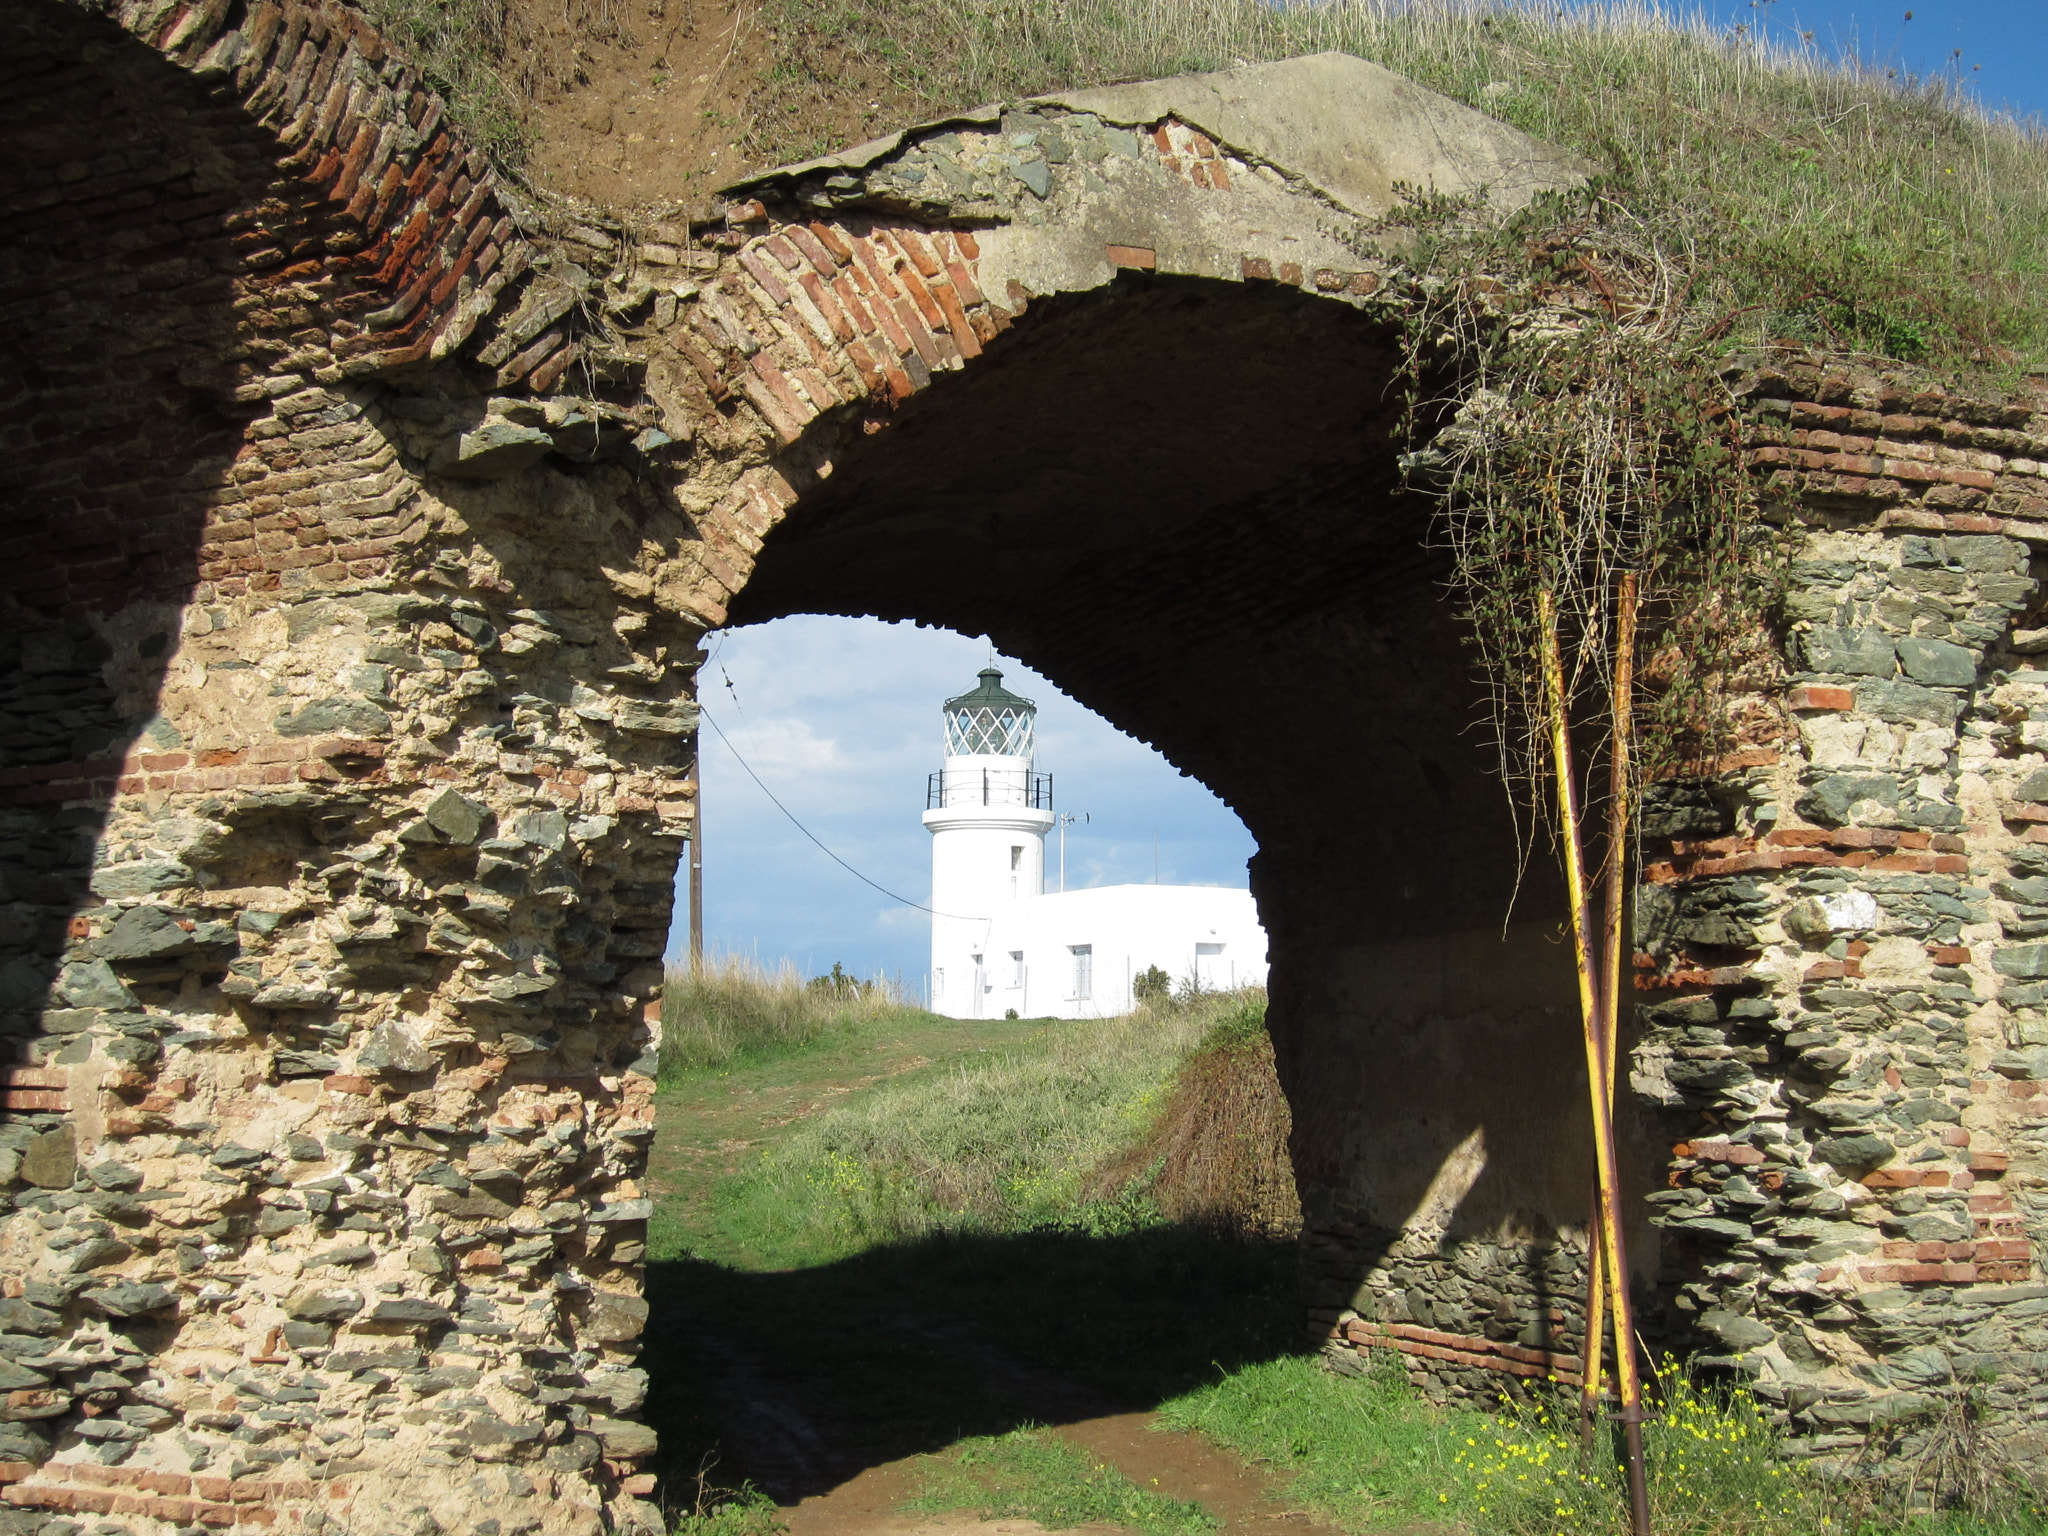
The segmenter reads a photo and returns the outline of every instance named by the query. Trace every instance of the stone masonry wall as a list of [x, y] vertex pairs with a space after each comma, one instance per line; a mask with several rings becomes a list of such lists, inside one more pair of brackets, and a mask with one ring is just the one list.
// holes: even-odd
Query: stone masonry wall
[[[1941, 1390], [1981, 1383], [2017, 1455], [2039, 1455], [2048, 1413], [2048, 1295], [2035, 1258], [2044, 1220], [2048, 973], [2048, 833], [2042, 563], [2048, 544], [2048, 419], [2039, 406], [1953, 398], [1922, 380], [1791, 359], [1757, 366], [1742, 383], [1769, 514], [1796, 534], [1782, 611], [1789, 637], [1782, 726], [1753, 722], [1759, 741], [1713, 779], [1658, 785], [1645, 808], [1631, 1088], [1669, 1133], [1670, 1161], [1647, 1198], [1662, 1230], [1657, 1337], [1731, 1369], [1789, 1416], [1807, 1453], [1854, 1451], [1874, 1424], [1911, 1421]], [[1450, 1266], [1432, 1265], [1426, 1234], [1414, 1233], [1328, 1321], [1354, 1347], [1397, 1344], [1439, 1383], [1576, 1376], [1583, 1239], [1562, 1242], [1537, 1276], [1461, 1249]], [[1310, 1253], [1333, 1278], [1347, 1275], [1342, 1234], [1310, 1234]]]

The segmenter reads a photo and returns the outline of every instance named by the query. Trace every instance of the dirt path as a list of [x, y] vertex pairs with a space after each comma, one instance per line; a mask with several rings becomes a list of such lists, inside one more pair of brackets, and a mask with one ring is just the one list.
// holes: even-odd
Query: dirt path
[[[817, 1269], [769, 1269], [717, 1223], [714, 1187], [820, 1112], [873, 1085], [919, 1071], [941, 1070], [1031, 1038], [1035, 1026], [986, 1020], [967, 1027], [946, 1020], [861, 1036], [801, 1057], [690, 1080], [663, 1090], [650, 1188], [700, 1255], [674, 1272], [678, 1306], [658, 1309], [648, 1338], [650, 1356], [669, 1355], [690, 1380], [699, 1446], [714, 1448], [723, 1478], [747, 1478], [776, 1498], [792, 1536], [1043, 1536], [1036, 1521], [906, 1512], [924, 1480], [925, 1458], [966, 1437], [1037, 1424], [1146, 1490], [1204, 1506], [1234, 1536], [1340, 1536], [1336, 1528], [1290, 1506], [1281, 1483], [1193, 1434], [1159, 1429], [1156, 1414], [1140, 1409], [1172, 1390], [1098, 1380], [1095, 1346], [1045, 1347], [1046, 1327], [1018, 1332], [1020, 1300], [1068, 1338], [1085, 1318], [1106, 1339], [1101, 1312], [1172, 1310], [1154, 1275], [1108, 1260], [1098, 1291], [1087, 1291], [1072, 1272], [1046, 1268], [1043, 1251], [1021, 1242], [1016, 1274], [1030, 1273], [1029, 1295], [1000, 1302], [970, 1277], [946, 1284], [886, 1249]], [[1132, 1352], [1159, 1348], [1120, 1325], [1110, 1331]], [[1121, 1536], [1119, 1527], [1089, 1524], [1058, 1536]]]
[[[1094, 1417], [1062, 1426], [1052, 1433], [1144, 1487], [1177, 1500], [1198, 1502], [1223, 1522], [1223, 1531], [1251, 1536], [1341, 1536], [1338, 1529], [1289, 1506], [1269, 1478], [1191, 1433], [1159, 1430], [1155, 1414], [1135, 1412]], [[1046, 1529], [1031, 1520], [980, 1521], [971, 1515], [937, 1517], [905, 1514], [901, 1509], [919, 1487], [916, 1457], [866, 1469], [838, 1487], [783, 1509], [791, 1536], [1033, 1536]], [[1071, 1529], [1092, 1536], [1120, 1532], [1120, 1527], [1094, 1524]]]

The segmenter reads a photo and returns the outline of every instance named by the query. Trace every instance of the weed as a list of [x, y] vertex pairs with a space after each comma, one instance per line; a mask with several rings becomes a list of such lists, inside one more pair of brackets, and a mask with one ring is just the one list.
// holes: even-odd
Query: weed
[[1168, 1219], [1241, 1236], [1290, 1237], [1300, 1230], [1300, 1212], [1287, 1145], [1291, 1118], [1276, 1075], [1273, 1052], [1265, 1026], [1266, 999], [1261, 991], [1197, 996], [1193, 1003], [1154, 1002], [1147, 1011], [1165, 1014], [1195, 1006], [1209, 1022], [1196, 1050], [1183, 1061], [1164, 1091], [1146, 1097], [1135, 1143], [1091, 1177], [1086, 1192], [1094, 1198], [1147, 1199]]
[[[1291, 1496], [1350, 1529], [1431, 1517], [1492, 1536], [1620, 1536], [1630, 1525], [1617, 1435], [1590, 1456], [1580, 1448], [1576, 1399], [1542, 1394], [1501, 1402], [1495, 1414], [1431, 1405], [1407, 1385], [1401, 1358], [1384, 1351], [1363, 1377], [1345, 1378], [1298, 1356], [1244, 1366], [1163, 1406], [1162, 1418], [1291, 1475]], [[1661, 1399], [1645, 1430], [1653, 1512], [1659, 1536], [1889, 1536], [1907, 1530], [1926, 1536], [2037, 1536], [2045, 1527], [2009, 1497], [1992, 1513], [1905, 1511], [1847, 1499], [1839, 1485], [1783, 1459], [1779, 1432], [1752, 1397], [1737, 1390], [1700, 1383], [1668, 1356], [1657, 1373]]]
[[985, 1518], [1029, 1518], [1052, 1530], [1091, 1522], [1111, 1523], [1136, 1536], [1195, 1536], [1218, 1529], [1220, 1523], [1197, 1503], [1178, 1501], [1138, 1486], [1114, 1468], [1092, 1461], [1078, 1450], [1036, 1428], [1025, 1427], [1000, 1435], [965, 1439], [943, 1456], [927, 1459], [922, 1468], [922, 1486], [908, 1508], [929, 1513], [974, 1509]]
[[695, 1508], [673, 1517], [668, 1536], [783, 1536], [788, 1527], [779, 1519], [774, 1501], [754, 1488], [732, 1493], [710, 1493], [700, 1481]]

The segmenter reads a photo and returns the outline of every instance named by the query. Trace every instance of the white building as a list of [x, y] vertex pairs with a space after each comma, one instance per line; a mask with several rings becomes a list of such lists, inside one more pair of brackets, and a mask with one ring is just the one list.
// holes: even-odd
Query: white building
[[931, 1008], [950, 1017], [1086, 1017], [1114, 1015], [1131, 1009], [1134, 980], [1156, 966], [1179, 988], [1192, 978], [1210, 990], [1265, 983], [1267, 942], [1249, 891], [1214, 887], [1137, 884], [1048, 893], [1045, 889], [1045, 836], [1055, 825], [1050, 776], [1034, 770], [1035, 704], [1002, 688], [998, 669], [983, 669], [977, 689], [945, 702], [945, 766], [931, 777], [923, 821], [933, 838]]

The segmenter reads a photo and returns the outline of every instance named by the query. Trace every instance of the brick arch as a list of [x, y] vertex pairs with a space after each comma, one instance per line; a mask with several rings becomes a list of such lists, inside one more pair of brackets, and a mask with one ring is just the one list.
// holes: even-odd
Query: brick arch
[[[316, 305], [332, 332], [333, 367], [350, 377], [403, 367], [458, 348], [532, 259], [532, 249], [515, 224], [511, 204], [485, 156], [469, 147], [447, 117], [445, 103], [357, 10], [336, 0], [256, 0], [245, 4], [120, 5], [108, 18], [136, 43], [186, 75], [219, 115], [214, 121], [241, 134], [269, 160], [271, 204], [259, 224], [272, 243], [252, 238], [238, 242], [249, 271], [282, 280], [318, 278], [316, 291], [294, 296]], [[70, 0], [44, 0], [51, 12], [82, 10]]]
[[[1296, 1168], [1322, 1268], [1314, 1289], [1351, 1298], [1371, 1272], [1434, 1271], [1449, 1253], [1486, 1254], [1474, 1276], [1518, 1322], [1453, 1328], [1459, 1365], [1486, 1380], [1573, 1370], [1572, 1293], [1590, 1159], [1571, 1121], [1580, 1073], [1569, 968], [1550, 938], [1565, 908], [1545, 868], [1525, 869], [1478, 721], [1481, 703], [1447, 601], [1426, 498], [1401, 494], [1402, 324], [1420, 300], [1391, 253], [1330, 238], [1328, 206], [1258, 175], [1243, 153], [1172, 112], [1124, 130], [1131, 165], [1101, 202], [1056, 191], [1042, 223], [911, 217], [879, 195], [899, 166], [965, 130], [912, 133], [823, 209], [817, 167], [766, 180], [732, 210], [731, 256], [661, 339], [710, 406], [761, 446], [699, 522], [686, 604], [701, 623], [751, 623], [798, 611], [866, 614], [984, 632], [1224, 797], [1259, 840], [1252, 881], [1272, 944], [1275, 1048], [1295, 1112]], [[1634, 1181], [1650, 1179], [1650, 1138], [1639, 1128], [1628, 1151]], [[1454, 396], [1455, 359], [1420, 384], [1426, 397]], [[1638, 1222], [1638, 1256], [1654, 1266], [1652, 1234]], [[1034, 131], [1069, 120], [1046, 105]]]

